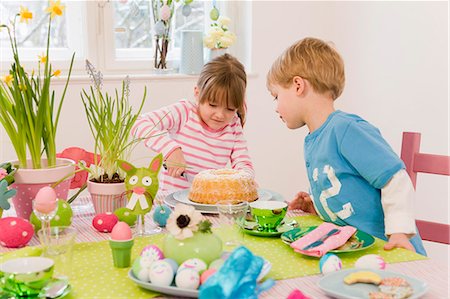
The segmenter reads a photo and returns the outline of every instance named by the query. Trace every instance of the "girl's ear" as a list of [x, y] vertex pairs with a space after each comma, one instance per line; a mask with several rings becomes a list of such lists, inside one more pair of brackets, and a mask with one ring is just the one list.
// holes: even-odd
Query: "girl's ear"
[[119, 167], [124, 171], [127, 173], [128, 173], [132, 170], [137, 169], [130, 163], [122, 160], [118, 160], [117, 162]]
[[196, 87], [195, 85], [194, 90], [194, 96], [197, 102], [199, 101], [199, 95], [200, 91], [197, 85]]
[[305, 82], [303, 78], [299, 76], [295, 76], [292, 81], [294, 86], [296, 89], [296, 91], [297, 95], [301, 95], [304, 92], [305, 88]]
[[157, 173], [158, 173], [162, 165], [163, 160], [163, 156], [160, 152], [158, 155], [154, 157], [150, 164], [149, 168], [152, 172]]

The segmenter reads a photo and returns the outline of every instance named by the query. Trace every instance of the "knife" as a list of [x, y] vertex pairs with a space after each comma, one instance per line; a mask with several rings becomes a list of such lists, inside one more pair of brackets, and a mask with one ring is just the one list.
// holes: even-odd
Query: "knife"
[[340, 233], [341, 232], [340, 230], [335, 228], [335, 229], [330, 230], [329, 232], [318, 239], [310, 244], [301, 249], [304, 250], [308, 250], [315, 247], [319, 246], [323, 244], [325, 240], [332, 236]]

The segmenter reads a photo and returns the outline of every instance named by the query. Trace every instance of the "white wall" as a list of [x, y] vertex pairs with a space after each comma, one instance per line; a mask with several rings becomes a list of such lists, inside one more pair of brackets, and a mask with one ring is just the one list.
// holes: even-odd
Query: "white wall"
[[[422, 150], [449, 156], [448, 53], [448, 2], [278, 2], [253, 2], [252, 25], [252, 67], [248, 90], [248, 120], [245, 130], [260, 186], [280, 192], [289, 200], [297, 191], [309, 189], [303, 161], [303, 140], [307, 133], [306, 128], [293, 131], [287, 129], [274, 112], [272, 99], [265, 87], [265, 75], [274, 59], [287, 47], [295, 41], [307, 36], [313, 36], [334, 42], [344, 58], [346, 65], [347, 82], [344, 93], [336, 102], [338, 109], [358, 114], [379, 128], [394, 150], [399, 154], [402, 131], [422, 131]], [[58, 149], [76, 145], [92, 151], [92, 142], [79, 95], [81, 88], [86, 87], [89, 81], [83, 79], [71, 81], [58, 133]], [[149, 91], [147, 104], [143, 110], [150, 110], [170, 103], [182, 97], [191, 97], [195, 78], [187, 77], [164, 79], [158, 78], [132, 77], [131, 95], [134, 103], [138, 104], [145, 84]], [[422, 175], [418, 179], [416, 208], [418, 217], [438, 221], [449, 221], [449, 179]], [[8, 139], [0, 132], [0, 161], [14, 158]], [[147, 164], [151, 155], [139, 147], [134, 156], [138, 164]], [[105, 81], [105, 89], [110, 90], [120, 86], [120, 80]]]

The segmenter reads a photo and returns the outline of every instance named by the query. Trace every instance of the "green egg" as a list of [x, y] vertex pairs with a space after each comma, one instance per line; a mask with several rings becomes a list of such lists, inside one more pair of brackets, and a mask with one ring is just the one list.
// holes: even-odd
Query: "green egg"
[[134, 226], [135, 225], [137, 220], [137, 216], [134, 214], [133, 214], [131, 210], [125, 207], [121, 207], [123, 208], [119, 208], [114, 211], [114, 214], [118, 217], [119, 221], [122, 221], [126, 223], [130, 226]]
[[218, 20], [218, 19], [220, 15], [220, 14], [219, 10], [215, 7], [210, 11], [210, 16], [211, 20], [215, 21]]
[[[55, 216], [50, 222], [50, 226], [54, 227], [55, 226], [70, 226], [72, 222], [73, 211], [72, 210], [70, 204], [63, 200], [58, 200], [58, 203], [57, 212]], [[36, 232], [41, 229], [41, 222], [37, 217], [34, 212], [33, 212], [30, 217], [30, 221], [32, 225], [33, 225]]]
[[188, 5], [194, 1], [192, 0], [185, 0], [184, 3], [186, 5]]

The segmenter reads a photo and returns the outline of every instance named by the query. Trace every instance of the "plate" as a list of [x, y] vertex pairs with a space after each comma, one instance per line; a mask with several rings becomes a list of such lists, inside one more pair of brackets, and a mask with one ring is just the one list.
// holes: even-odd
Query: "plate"
[[288, 231], [292, 230], [292, 228], [297, 226], [299, 224], [293, 219], [287, 219], [285, 218], [281, 224], [281, 225], [277, 227], [277, 231], [275, 232], [259, 231], [257, 222], [245, 220], [245, 221], [240, 227], [242, 231], [248, 234], [257, 236], [266, 237], [277, 237]]
[[426, 283], [417, 279], [398, 273], [384, 270], [366, 269], [357, 269], [353, 268], [330, 273], [326, 275], [319, 280], [318, 285], [326, 294], [336, 298], [344, 299], [369, 298], [369, 292], [378, 291], [378, 287], [372, 284], [358, 283], [351, 285], [344, 284], [344, 277], [354, 272], [367, 270], [368, 271], [375, 272], [383, 278], [390, 277], [401, 277], [408, 281], [414, 292], [408, 299], [420, 298], [422, 296], [428, 291], [428, 287]]
[[[218, 214], [217, 208], [216, 205], [197, 204], [190, 201], [189, 201], [188, 205], [189, 204], [195, 207], [195, 209], [201, 212], [201, 213], [210, 214]], [[284, 199], [282, 195], [276, 192], [270, 190], [264, 189], [258, 189], [264, 193], [269, 194], [270, 196], [269, 200], [283, 201]], [[165, 203], [171, 207], [174, 207], [179, 201], [174, 198], [175, 193], [180, 192], [181, 191], [177, 191], [177, 192], [172, 193], [165, 197], [164, 202]]]
[[[342, 246], [336, 249], [328, 251], [334, 253], [342, 253], [353, 252], [357, 251], [364, 250], [374, 245], [375, 241], [374, 237], [369, 234], [359, 230], [357, 230], [355, 234]], [[281, 238], [283, 242], [289, 245], [293, 242], [305, 235], [316, 228], [318, 226], [313, 226], [309, 227], [295, 228], [282, 234]]]
[[[188, 196], [190, 190], [188, 189], [184, 190], [178, 191], [173, 194], [173, 198], [179, 202], [190, 205], [204, 207], [214, 206], [216, 205], [207, 204], [203, 204], [194, 202], [189, 199]], [[262, 189], [258, 189], [258, 199], [256, 200], [271, 200], [272, 196], [270, 192], [267, 191]]]
[[[128, 277], [137, 284], [141, 287], [150, 290], [164, 294], [169, 295], [177, 296], [181, 297], [198, 298], [199, 294], [198, 290], [180, 288], [174, 285], [168, 286], [157, 286], [149, 282], [145, 282], [140, 280], [134, 276], [131, 268], [128, 273]], [[258, 282], [262, 280], [270, 271], [272, 267], [271, 263], [268, 260], [264, 259], [264, 263], [260, 273], [257, 279]], [[223, 253], [228, 255], [232, 253], [230, 253]]]

